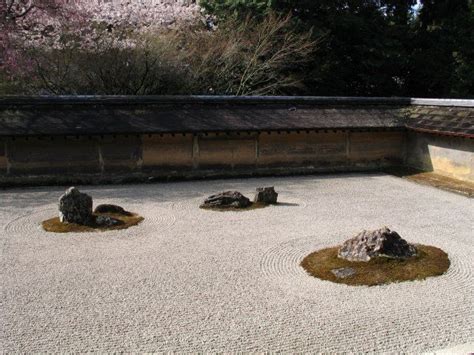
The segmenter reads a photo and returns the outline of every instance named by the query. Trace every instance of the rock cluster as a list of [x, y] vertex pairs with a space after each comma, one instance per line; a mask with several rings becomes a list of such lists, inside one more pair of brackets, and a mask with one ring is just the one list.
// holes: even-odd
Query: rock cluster
[[271, 204], [275, 204], [277, 203], [278, 193], [275, 192], [274, 187], [262, 187], [256, 189], [256, 192], [254, 200], [255, 203]]
[[364, 230], [353, 238], [346, 241], [341, 247], [338, 252], [338, 257], [344, 259], [351, 261], [362, 261], [366, 262], [377, 257], [386, 257], [402, 259], [408, 258], [416, 255], [417, 251], [415, 246], [408, 243], [396, 232], [385, 227], [380, 229], [372, 231], [368, 231]]
[[226, 191], [221, 193], [209, 196], [200, 206], [202, 208], [245, 208], [251, 206], [251, 201], [247, 197], [243, 196], [240, 192], [236, 191]]
[[[61, 223], [75, 223], [81, 225], [91, 226], [91, 225], [108, 227], [123, 223], [119, 220], [109, 216], [93, 215], [92, 210], [93, 202], [92, 197], [87, 194], [80, 192], [76, 187], [71, 187], [59, 198], [59, 218]], [[114, 213], [126, 215], [131, 215], [120, 206], [106, 204], [97, 206], [93, 213]]]
[[[246, 197], [237, 191], [226, 191], [224, 192], [209, 196], [200, 206], [202, 208], [246, 208], [251, 206], [252, 202]], [[257, 203], [261, 205], [275, 204], [277, 203], [278, 193], [276, 193], [274, 187], [261, 187], [256, 189], [256, 194], [254, 198], [254, 203]]]

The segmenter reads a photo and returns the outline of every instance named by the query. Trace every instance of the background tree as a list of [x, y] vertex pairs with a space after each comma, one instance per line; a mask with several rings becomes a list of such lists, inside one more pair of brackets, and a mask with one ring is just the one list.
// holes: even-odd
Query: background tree
[[[174, 33], [142, 33], [130, 24], [124, 38], [115, 23], [105, 31], [102, 23], [88, 22], [74, 18], [87, 18], [87, 12], [75, 11], [58, 0], [0, 0], [0, 94], [2, 90], [2, 79], [11, 86], [3, 92], [37, 92], [42, 89], [52, 93], [161, 93], [165, 94], [182, 93], [256, 94], [443, 97], [474, 97], [474, 6], [471, 0], [423, 0], [420, 12], [413, 11], [416, 0], [201, 0], [200, 3], [217, 24], [217, 29], [209, 30], [197, 25], [181, 29]], [[19, 77], [29, 77], [24, 83]]]
[[219, 18], [241, 17], [251, 12], [259, 16], [270, 9], [284, 14], [289, 13], [293, 15], [295, 28], [303, 32], [311, 28], [315, 37], [324, 33], [326, 40], [304, 70], [307, 74], [305, 82], [307, 90], [296, 92], [315, 95], [420, 96], [444, 97], [449, 96], [472, 97], [474, 93], [473, 86], [473, 39], [474, 34], [473, 5], [467, 0], [423, 0], [419, 17], [413, 12], [414, 0], [274, 0], [269, 2], [254, 0], [201, 0], [205, 9]]
[[302, 77], [297, 75], [295, 68], [305, 63], [316, 48], [316, 42], [312, 40], [310, 34], [300, 34], [291, 29], [291, 16], [280, 17], [270, 13], [258, 21], [247, 17], [242, 22], [229, 19], [222, 22], [217, 30], [209, 31], [202, 25], [154, 33], [135, 33], [129, 28], [109, 30], [98, 26], [91, 36], [84, 37], [76, 33], [63, 33], [59, 41], [51, 37], [51, 45], [28, 48], [22, 58], [29, 60], [32, 71], [20, 73], [24, 92], [56, 94], [101, 94], [124, 95], [175, 94], [213, 94], [246, 95], [288, 94], [301, 84]]
[[289, 94], [301, 87], [303, 76], [299, 68], [304, 66], [315, 51], [322, 38], [312, 39], [311, 33], [297, 33], [292, 27], [292, 19], [289, 15], [282, 17], [270, 12], [260, 19], [251, 18], [248, 14], [244, 19], [226, 19], [219, 27], [217, 31], [209, 33], [201, 32], [194, 36], [187, 38], [188, 52], [187, 59], [195, 76], [195, 82], [200, 83], [200, 93], [207, 85], [207, 93], [242, 95], [264, 95]]
[[467, 0], [425, 0], [419, 16], [415, 23], [413, 41], [413, 48], [407, 84], [407, 92], [414, 96], [452, 97], [474, 97], [474, 5]]
[[26, 49], [36, 46], [45, 46], [49, 44], [48, 40], [52, 37], [60, 38], [65, 27], [77, 30], [82, 28], [87, 18], [87, 12], [76, 8], [75, 3], [58, 0], [0, 0], [0, 94], [5, 93], [21, 91], [20, 76], [29, 76], [32, 64], [24, 55]]
[[61, 4], [56, 0], [1, 0], [0, 5], [0, 18], [2, 22], [16, 22], [20, 19], [26, 17], [31, 13], [36, 11], [39, 12], [45, 12], [52, 13], [56, 12], [61, 8]]

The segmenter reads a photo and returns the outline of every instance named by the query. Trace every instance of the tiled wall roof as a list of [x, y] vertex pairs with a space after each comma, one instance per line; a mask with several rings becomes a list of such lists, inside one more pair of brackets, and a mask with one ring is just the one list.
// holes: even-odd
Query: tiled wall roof
[[474, 138], [474, 101], [464, 101], [457, 106], [454, 100], [440, 100], [440, 105], [435, 106], [431, 100], [429, 105], [406, 98], [278, 97], [237, 98], [233, 97], [57, 97], [53, 98], [35, 97], [26, 97], [16, 98], [0, 97], [0, 136], [51, 135], [132, 134], [218, 132], [235, 131], [261, 131], [331, 129], [410, 129], [425, 132]]
[[474, 137], [474, 107], [448, 107], [426, 106], [414, 106], [409, 109], [407, 113], [406, 126], [410, 129], [426, 132], [448, 135], [453, 135], [469, 137]]

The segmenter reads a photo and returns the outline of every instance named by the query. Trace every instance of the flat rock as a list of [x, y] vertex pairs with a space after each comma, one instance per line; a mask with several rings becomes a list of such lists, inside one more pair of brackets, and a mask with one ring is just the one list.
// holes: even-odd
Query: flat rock
[[374, 258], [379, 257], [386, 257], [402, 259], [408, 258], [416, 255], [417, 251], [415, 246], [410, 244], [405, 240], [396, 232], [385, 227], [380, 229], [372, 231], [368, 231], [364, 230], [353, 238], [346, 241], [341, 247], [338, 252], [338, 257], [344, 259], [351, 261], [369, 261]]
[[236, 191], [226, 191], [221, 193], [209, 196], [201, 205], [200, 207], [205, 208], [224, 208], [228, 207], [235, 208], [245, 208], [251, 206], [251, 201], [247, 197], [243, 196], [240, 192]]
[[102, 227], [107, 227], [114, 226], [122, 223], [121, 222], [121, 221], [111, 217], [107, 216], [96, 216], [95, 219], [95, 224]]
[[79, 190], [74, 187], [70, 187], [59, 199], [59, 218], [62, 223], [75, 223], [83, 225], [86, 225], [90, 223], [92, 219], [92, 203], [93, 205], [92, 197], [84, 193], [79, 192]]
[[355, 269], [349, 267], [345, 267], [345, 268], [332, 269], [331, 272], [332, 273], [338, 278], [346, 278], [351, 276], [355, 274], [356, 273]]
[[277, 204], [278, 193], [275, 192], [274, 187], [261, 187], [256, 189], [256, 192], [254, 200], [255, 203], [273, 204]]
[[120, 206], [112, 204], [100, 204], [94, 209], [94, 213], [112, 213], [124, 215], [130, 215], [130, 213]]

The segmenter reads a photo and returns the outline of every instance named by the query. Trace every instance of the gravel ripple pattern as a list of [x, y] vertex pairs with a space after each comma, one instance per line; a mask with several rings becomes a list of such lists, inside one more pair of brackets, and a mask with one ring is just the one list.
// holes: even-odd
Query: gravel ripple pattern
[[[57, 214], [56, 203], [64, 188], [52, 187], [6, 190], [0, 192], [0, 269], [1, 285], [0, 312], [0, 352], [246, 352], [423, 353], [474, 342], [473, 253], [474, 205], [471, 199], [390, 176], [374, 174], [349, 174], [345, 175], [222, 180], [141, 185], [78, 187], [94, 197], [94, 203], [114, 203], [145, 217], [143, 223], [125, 230], [90, 233], [57, 234], [42, 231], [40, 222]], [[339, 244], [363, 229], [374, 229], [386, 225], [410, 242], [434, 245], [444, 249], [450, 257], [451, 267], [445, 275], [425, 280], [370, 287], [355, 287], [327, 282], [309, 276], [299, 265], [302, 259], [314, 250]], [[282, 205], [242, 212], [214, 212], [197, 208], [204, 198], [218, 191], [237, 190], [250, 197], [258, 186], [275, 186]]]

